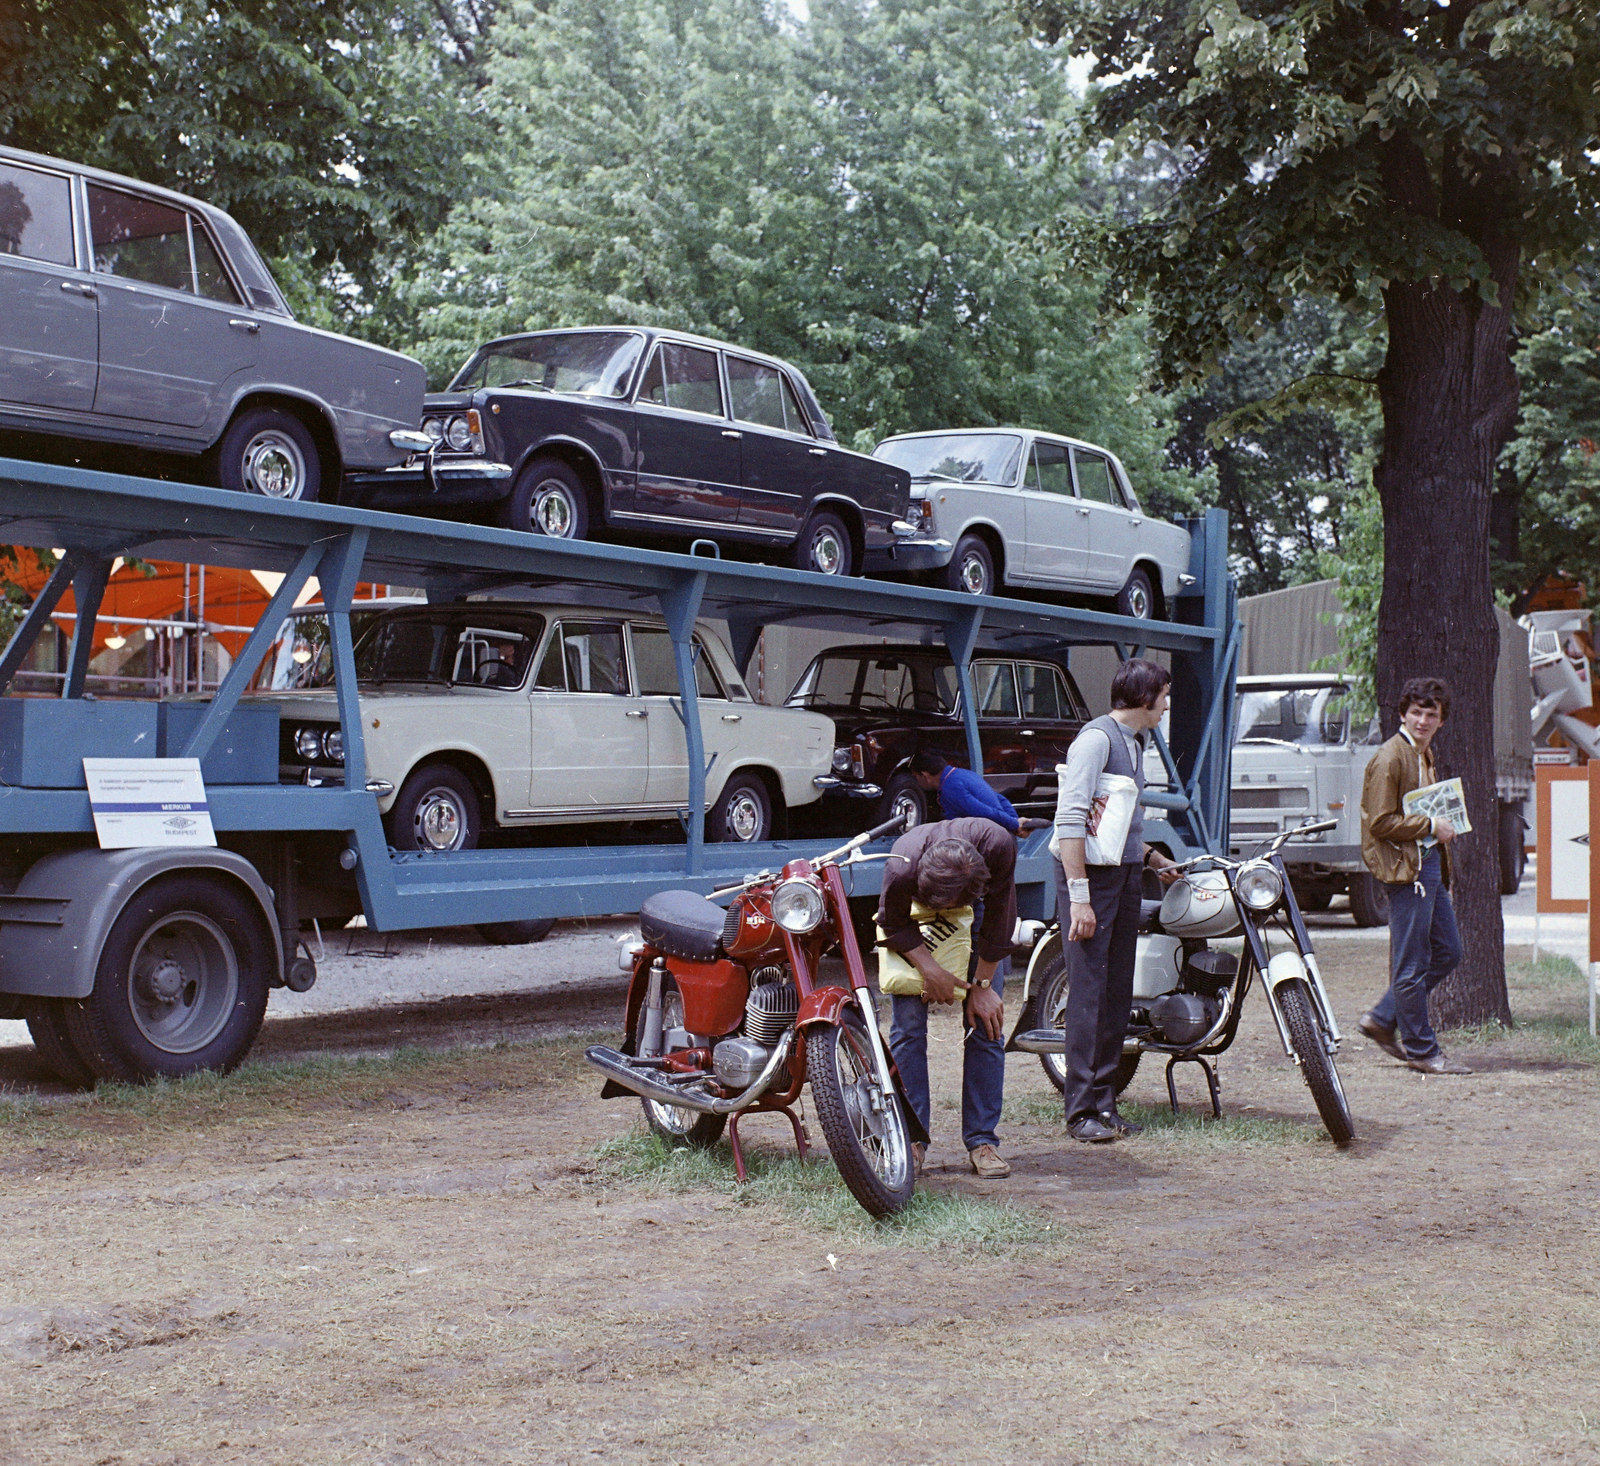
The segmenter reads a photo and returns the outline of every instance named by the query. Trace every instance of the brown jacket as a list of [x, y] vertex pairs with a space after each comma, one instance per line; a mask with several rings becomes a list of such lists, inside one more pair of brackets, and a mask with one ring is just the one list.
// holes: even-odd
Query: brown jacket
[[[1417, 841], [1431, 834], [1432, 822], [1426, 815], [1403, 815], [1403, 796], [1437, 779], [1430, 753], [1421, 753], [1402, 731], [1381, 746], [1367, 765], [1364, 776], [1361, 809], [1362, 856], [1366, 865], [1378, 879], [1394, 885], [1414, 882], [1422, 863]], [[1446, 888], [1451, 880], [1449, 850], [1441, 843], [1441, 873]]]

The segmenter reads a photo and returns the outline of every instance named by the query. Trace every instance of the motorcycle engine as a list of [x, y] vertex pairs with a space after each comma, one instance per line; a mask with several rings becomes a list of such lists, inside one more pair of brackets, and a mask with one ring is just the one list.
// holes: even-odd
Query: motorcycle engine
[[1220, 1016], [1221, 1006], [1215, 997], [1183, 992], [1175, 992], [1164, 995], [1149, 1005], [1149, 1020], [1163, 1042], [1180, 1046], [1194, 1043], [1207, 1033]]
[[719, 1081], [731, 1089], [743, 1089], [755, 1082], [784, 1033], [794, 1026], [798, 1009], [798, 992], [785, 971], [779, 968], [765, 968], [754, 974], [755, 980], [747, 999], [743, 1034], [722, 1040], [713, 1050], [713, 1067]]
[[1180, 986], [1186, 991], [1212, 997], [1232, 983], [1238, 973], [1239, 959], [1231, 953], [1206, 949], [1189, 954], [1184, 961]]

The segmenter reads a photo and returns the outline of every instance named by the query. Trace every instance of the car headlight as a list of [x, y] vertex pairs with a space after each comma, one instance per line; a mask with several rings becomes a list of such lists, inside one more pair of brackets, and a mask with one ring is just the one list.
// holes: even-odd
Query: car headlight
[[1278, 903], [1283, 894], [1283, 879], [1276, 867], [1265, 861], [1247, 863], [1236, 875], [1235, 885], [1239, 900], [1252, 911], [1266, 911]]
[[457, 451], [469, 451], [473, 446], [473, 435], [471, 426], [464, 416], [456, 416], [451, 418], [445, 430], [445, 440], [449, 447]]
[[344, 743], [342, 729], [333, 727], [324, 733], [322, 739], [323, 752], [329, 761], [335, 763], [343, 763], [344, 757]]
[[852, 764], [852, 751], [849, 746], [835, 748], [832, 757], [832, 768], [836, 773], [845, 774], [850, 772]]
[[435, 443], [442, 441], [445, 435], [444, 423], [437, 417], [427, 417], [422, 420], [421, 430], [427, 437]]
[[823, 897], [819, 888], [808, 880], [788, 880], [779, 885], [774, 894], [771, 907], [773, 920], [785, 930], [795, 934], [804, 934], [813, 930], [822, 922], [824, 911]]
[[322, 736], [319, 729], [312, 727], [302, 727], [296, 730], [294, 737], [294, 746], [298, 755], [308, 762], [316, 762], [322, 750]]

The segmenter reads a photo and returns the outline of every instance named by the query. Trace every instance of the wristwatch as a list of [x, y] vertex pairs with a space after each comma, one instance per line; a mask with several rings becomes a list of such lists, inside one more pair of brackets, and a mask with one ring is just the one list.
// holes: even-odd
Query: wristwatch
[[971, 981], [967, 984], [969, 991], [979, 989], [989, 989], [992, 985], [992, 979], [976, 979]]

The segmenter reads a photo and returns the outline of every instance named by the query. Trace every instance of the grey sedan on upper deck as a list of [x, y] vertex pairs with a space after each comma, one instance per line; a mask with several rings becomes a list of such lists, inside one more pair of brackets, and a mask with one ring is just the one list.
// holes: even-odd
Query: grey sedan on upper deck
[[1121, 462], [1105, 449], [1063, 436], [1009, 427], [906, 434], [883, 440], [874, 455], [908, 471], [914, 484], [907, 519], [917, 531], [917, 542], [937, 547], [902, 551], [899, 568], [929, 575], [936, 583], [974, 594], [994, 594], [1004, 585], [1112, 597], [1121, 615], [1170, 618], [1173, 599], [1189, 582], [1190, 536], [1183, 528], [1144, 516]]
[[252, 242], [229, 214], [185, 195], [53, 158], [0, 146], [0, 431], [104, 441], [199, 458], [197, 477], [222, 487], [296, 500], [333, 499], [345, 470], [384, 468], [413, 450], [426, 377], [422, 366], [407, 356], [297, 323]]

